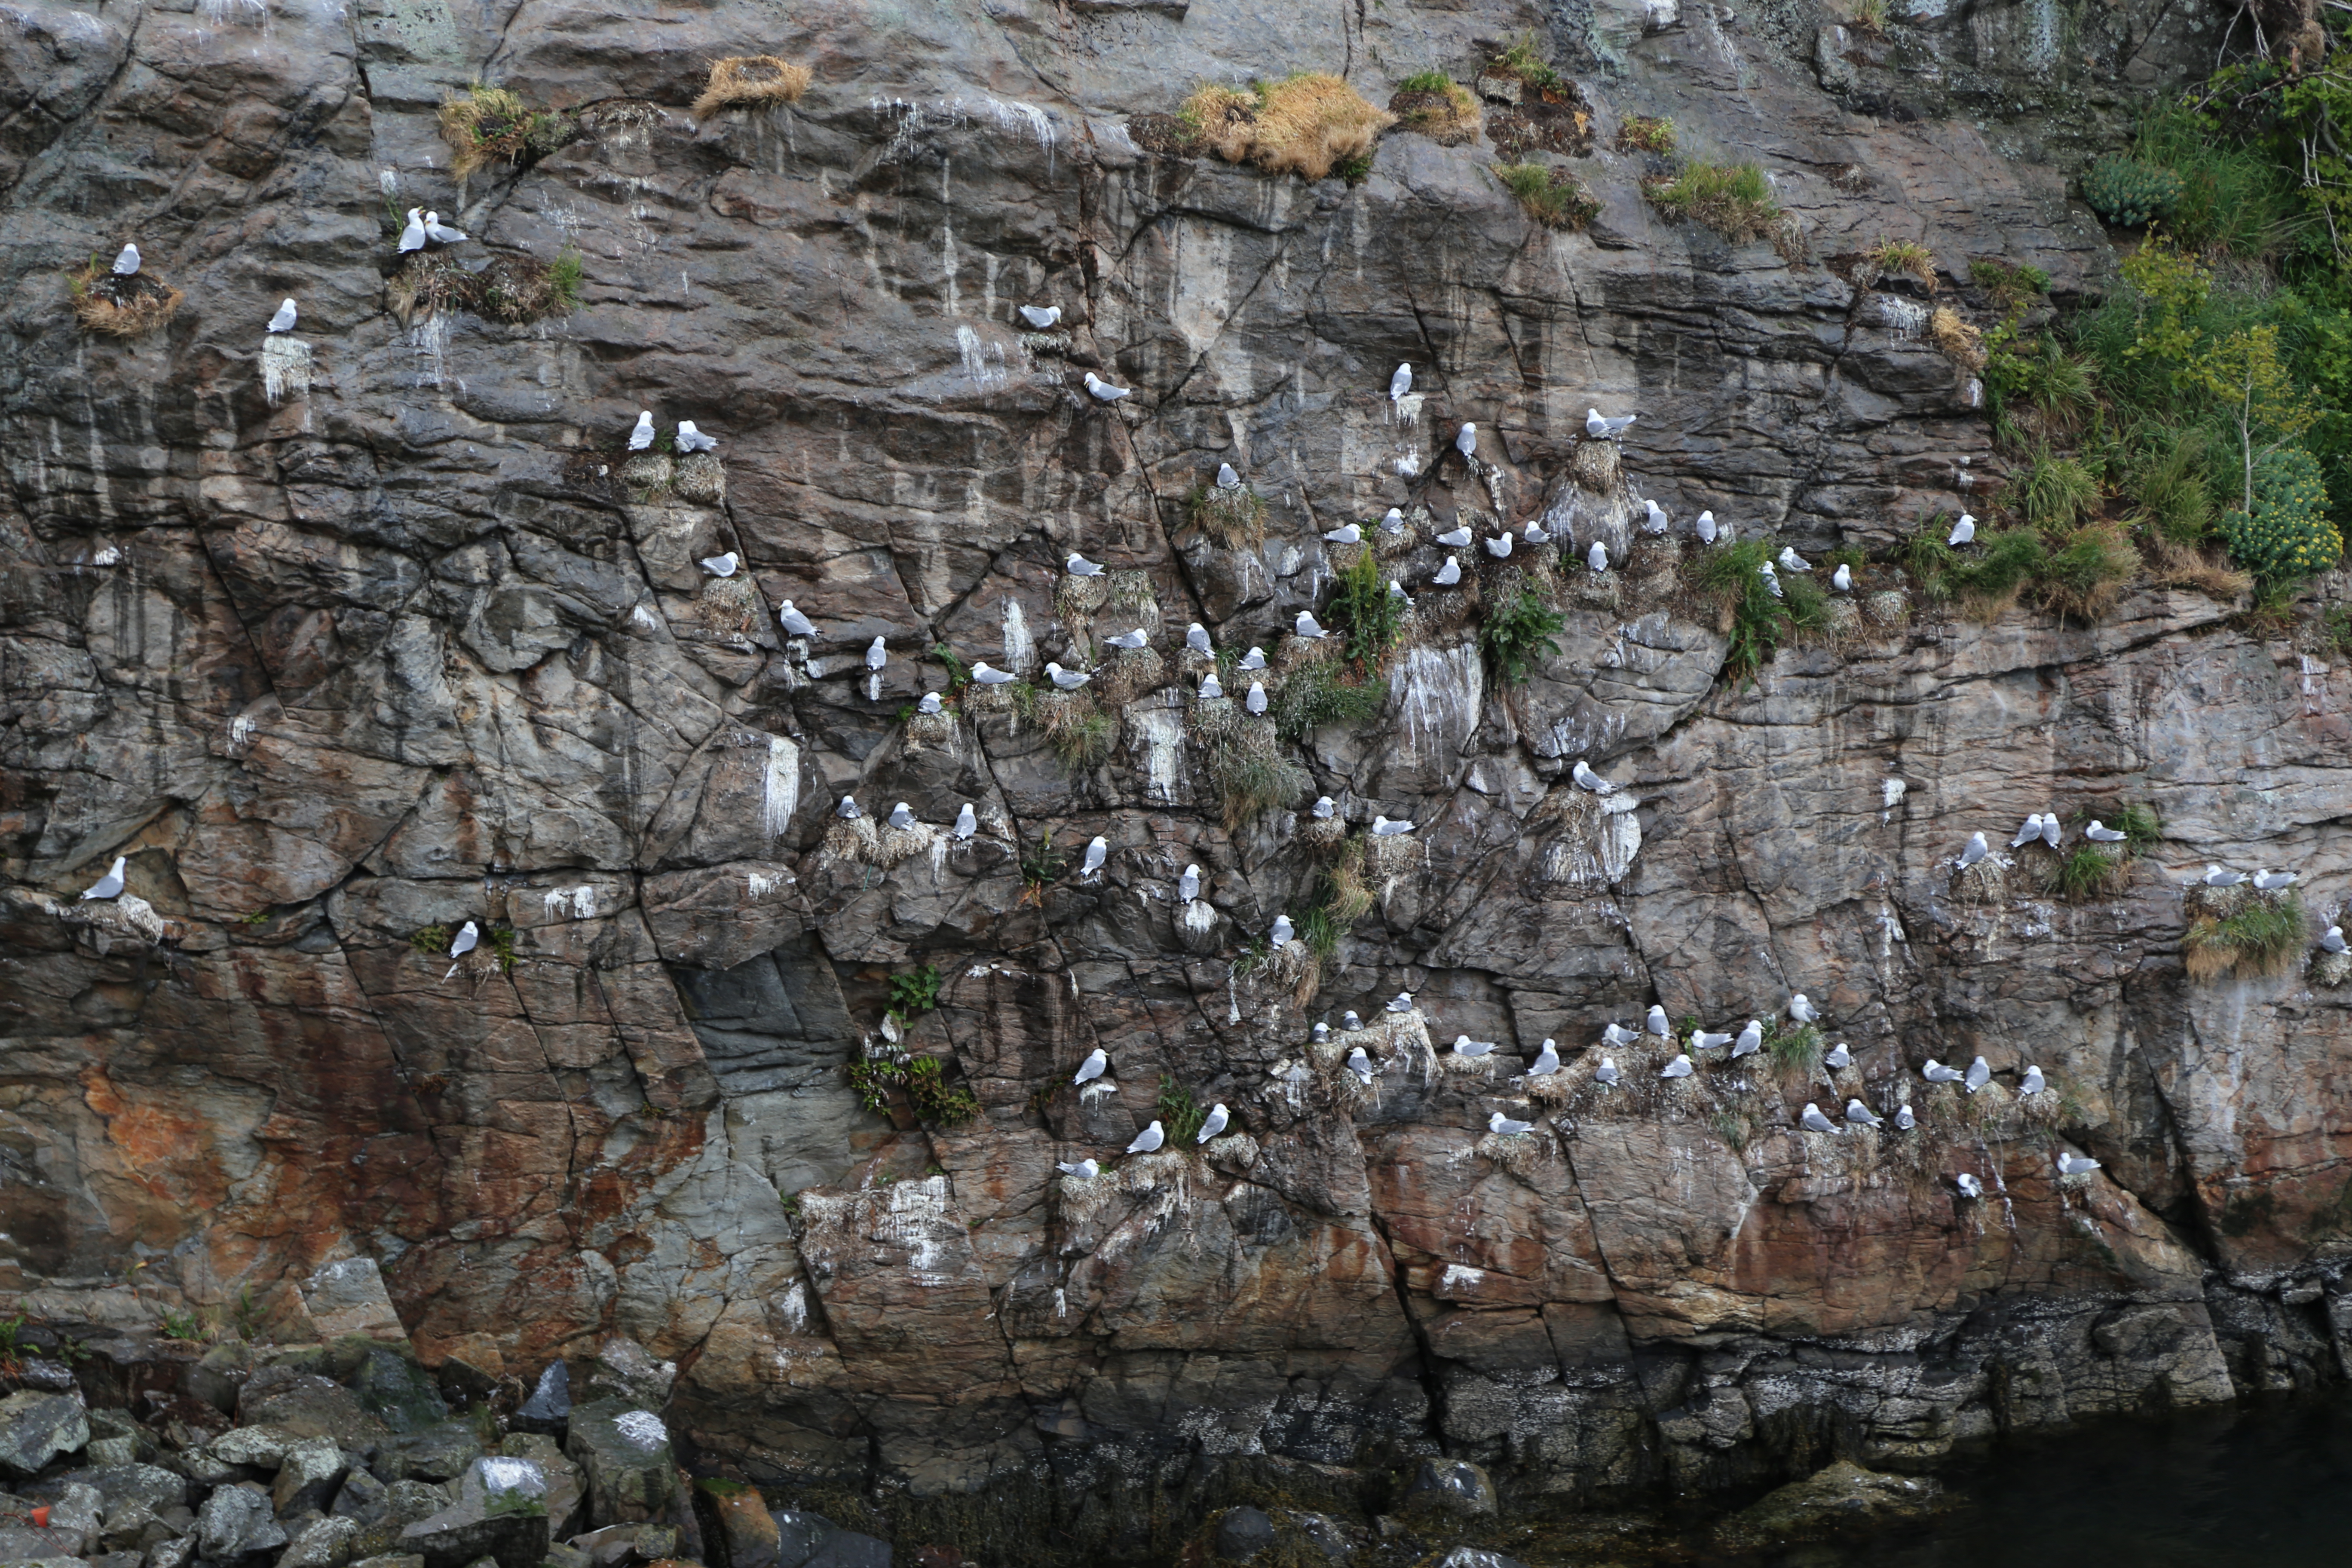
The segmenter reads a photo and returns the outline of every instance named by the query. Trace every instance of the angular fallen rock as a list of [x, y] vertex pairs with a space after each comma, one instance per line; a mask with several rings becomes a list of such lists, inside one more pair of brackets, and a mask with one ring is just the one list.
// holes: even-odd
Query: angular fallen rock
[[78, 1451], [86, 1445], [91, 1433], [81, 1402], [67, 1395], [25, 1391], [0, 1399], [0, 1473], [16, 1479], [30, 1479], [58, 1455]]

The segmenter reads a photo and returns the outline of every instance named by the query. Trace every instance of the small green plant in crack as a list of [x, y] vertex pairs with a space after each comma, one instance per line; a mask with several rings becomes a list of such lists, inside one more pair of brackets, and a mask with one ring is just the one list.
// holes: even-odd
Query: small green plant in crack
[[1501, 686], [1523, 685], [1539, 657], [1558, 658], [1561, 650], [1556, 637], [1565, 627], [1565, 616], [1551, 608], [1533, 589], [1523, 589], [1516, 598], [1493, 607], [1483, 619], [1479, 632], [1480, 648], [1494, 680]]
[[1285, 741], [1296, 741], [1326, 725], [1367, 723], [1380, 716], [1389, 692], [1385, 681], [1351, 679], [1346, 666], [1339, 661], [1328, 660], [1302, 667], [1285, 678], [1276, 693], [1268, 711], [1277, 734]]
[[204, 1336], [201, 1321], [195, 1311], [174, 1311], [167, 1310], [163, 1312], [159, 1331], [163, 1338], [190, 1342], [200, 1342]]
[[1164, 1146], [1183, 1149], [1192, 1146], [1206, 1119], [1206, 1108], [1201, 1106], [1191, 1093], [1181, 1087], [1172, 1076], [1162, 1075], [1157, 1105], [1165, 1137]]
[[903, 1022], [937, 1007], [942, 977], [936, 965], [926, 964], [920, 968], [891, 975], [888, 981], [888, 1010]]
[[511, 974], [516, 963], [514, 929], [509, 925], [498, 925], [489, 929], [486, 934], [488, 945], [502, 973]]
[[257, 926], [267, 924], [271, 918], [270, 910], [264, 908], [238, 917], [240, 923], [249, 926]]
[[1041, 828], [1034, 848], [1024, 849], [1019, 859], [1019, 869], [1024, 887], [1022, 901], [1042, 906], [1046, 887], [1060, 876], [1068, 858], [1053, 847], [1050, 828]]
[[432, 924], [414, 931], [409, 940], [411, 947], [421, 955], [430, 958], [446, 955], [454, 938], [453, 930], [445, 924]]
[[1402, 631], [1402, 603], [1389, 591], [1386, 574], [1373, 552], [1367, 547], [1336, 579], [1332, 599], [1326, 612], [1341, 636], [1346, 658], [1366, 674], [1375, 673], [1385, 665]]
[[1819, 1069], [1825, 1048], [1822, 1034], [1817, 1026], [1810, 1024], [1790, 1026], [1777, 1018], [1764, 1022], [1762, 1049], [1780, 1068], [1810, 1073]]

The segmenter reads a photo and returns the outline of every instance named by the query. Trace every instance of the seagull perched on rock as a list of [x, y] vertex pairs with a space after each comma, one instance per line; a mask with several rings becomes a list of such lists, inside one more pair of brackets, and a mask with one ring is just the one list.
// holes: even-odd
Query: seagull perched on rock
[[1822, 1015], [1805, 994], [1799, 993], [1792, 995], [1788, 1005], [1788, 1011], [1791, 1018], [1801, 1025], [1817, 1022]]
[[2291, 871], [2272, 872], [2267, 870], [2258, 869], [2252, 879], [2253, 886], [2259, 890], [2267, 892], [2282, 890], [2292, 886], [2297, 879], [2297, 873]]
[[2102, 821], [2095, 817], [2085, 829], [2085, 837], [2094, 842], [2104, 843], [2122, 842], [2127, 838], [2127, 834], [2105, 826]]
[[1971, 542], [1975, 537], [1976, 521], [1971, 515], [1963, 513], [1948, 536], [1947, 544], [1950, 547], [1958, 547]]
[[1713, 544], [1717, 537], [1718, 529], [1711, 510], [1701, 511], [1694, 524], [1695, 531], [1703, 542]]
[[1085, 1058], [1073, 1080], [1074, 1084], [1082, 1085], [1105, 1076], [1108, 1067], [1108, 1056], [1104, 1049], [1097, 1047]]
[[1645, 1019], [1645, 1029], [1653, 1036], [1664, 1038], [1671, 1037], [1671, 1026], [1666, 1014], [1662, 1005], [1654, 1004], [1648, 1008]]
[[118, 856], [108, 872], [80, 894], [81, 900], [105, 900], [118, 898], [124, 891], [127, 858]]
[[1846, 1044], [1842, 1042], [1834, 1045], [1823, 1057], [1823, 1066], [1832, 1071], [1843, 1070], [1852, 1065], [1852, 1055]]
[[869, 645], [865, 657], [865, 662], [868, 671], [879, 671], [887, 666], [887, 658], [886, 637], [878, 634]]
[[1158, 1151], [1162, 1145], [1165, 1136], [1161, 1122], [1156, 1119], [1124, 1150], [1127, 1154], [1148, 1153]]
[[1189, 864], [1180, 878], [1178, 890], [1180, 901], [1188, 904], [1198, 899], [1200, 892], [1201, 868], [1195, 864]]
[[678, 450], [686, 452], [705, 452], [715, 448], [718, 443], [716, 438], [699, 431], [694, 421], [685, 420], [678, 424], [673, 441]]
[[902, 801], [896, 805], [887, 820], [892, 827], [903, 830], [914, 826], [916, 819], [908, 804]]
[[1531, 1078], [1549, 1076], [1557, 1072], [1560, 1065], [1554, 1040], [1546, 1037], [1542, 1043], [1537, 1057], [1527, 1071], [1526, 1076]]
[[1019, 679], [1016, 675], [996, 669], [983, 662], [974, 664], [971, 676], [974, 681], [984, 686], [996, 686], [1014, 682]]
[[1393, 600], [1400, 601], [1410, 606], [1411, 601], [1401, 583], [1392, 577], [1389, 582], [1390, 597]]
[[1448, 587], [1460, 584], [1462, 574], [1458, 558], [1449, 555], [1444, 563], [1433, 576], [1433, 582], [1435, 585]]
[[1599, 1066], [1593, 1073], [1594, 1081], [1605, 1088], [1614, 1088], [1620, 1080], [1621, 1073], [1612, 1058], [1604, 1054]]
[[1342, 1024], [1343, 1028], [1351, 1032], [1360, 1030], [1363, 1026], [1360, 1016], [1353, 1009], [1343, 1012]]
[[1271, 928], [1270, 938], [1272, 945], [1277, 947], [1293, 940], [1295, 936], [1295, 928], [1286, 913], [1277, 916]]
[[1783, 546], [1777, 558], [1780, 569], [1800, 573], [1811, 573], [1814, 569], [1812, 564], [1801, 556], [1792, 547]]
[[1690, 1078], [1694, 1071], [1691, 1058], [1685, 1054], [1678, 1054], [1662, 1068], [1658, 1075], [1661, 1079]]
[[1843, 1130], [1821, 1111], [1816, 1102], [1807, 1102], [1800, 1118], [1801, 1124], [1807, 1131], [1834, 1134], [1840, 1133]]
[[1576, 786], [1597, 795], [1610, 795], [1619, 787], [1593, 771], [1582, 758], [1579, 758], [1572, 766], [1571, 778]]
[[1380, 526], [1384, 532], [1395, 533], [1403, 531], [1405, 525], [1403, 516], [1399, 508], [1391, 507], [1382, 516]]
[[[478, 946], [479, 931], [476, 922], [468, 919], [463, 925], [453, 941], [448, 954], [454, 959], [460, 959]], [[445, 980], [457, 972], [457, 965], [454, 963], [445, 976]]]
[[1086, 849], [1080, 875], [1093, 875], [1101, 869], [1107, 858], [1108, 849], [1107, 838], [1098, 835], [1090, 840]]
[[1221, 462], [1215, 482], [1217, 489], [1232, 490], [1241, 489], [1242, 481], [1240, 476], [1229, 462]]
[[1958, 868], [1965, 869], [1984, 859], [1990, 853], [1990, 848], [1981, 831], [1972, 835], [1958, 859]]
[[424, 221], [425, 236], [436, 244], [447, 245], [467, 241], [469, 237], [462, 231], [440, 223], [436, 211], [427, 211]]
[[1539, 521], [1531, 520], [1523, 528], [1521, 536], [1526, 544], [1536, 545], [1550, 542], [1553, 536], [1540, 525]]
[[1962, 1197], [1973, 1200], [1981, 1199], [1984, 1192], [1980, 1181], [1973, 1174], [1963, 1173], [1954, 1175], [1955, 1185]]
[[1738, 1035], [1733, 1054], [1734, 1058], [1752, 1053], [1759, 1049], [1762, 1043], [1762, 1030], [1759, 1019], [1750, 1018]]
[[1645, 499], [1646, 516], [1643, 526], [1645, 532], [1654, 535], [1661, 535], [1666, 532], [1671, 525], [1668, 515], [1654, 499]]
[[1586, 426], [1587, 437], [1597, 438], [1612, 438], [1620, 437], [1637, 418], [1636, 415], [1612, 417], [1603, 416], [1595, 408], [1589, 407]]
[[1318, 797], [1311, 809], [1311, 814], [1316, 820], [1329, 820], [1335, 813], [1336, 805], [1334, 799], [1327, 795]]
[[1386, 1011], [1391, 1014], [1401, 1015], [1411, 1012], [1413, 1006], [1412, 994], [1408, 991], [1400, 993], [1386, 1005]]
[[1990, 1074], [1989, 1064], [1982, 1055], [1975, 1057], [1964, 1078], [1964, 1089], [1971, 1096], [1984, 1087], [1990, 1081]]
[[1961, 1081], [1963, 1075], [1959, 1070], [1939, 1063], [1934, 1058], [1928, 1058], [1922, 1069], [1922, 1078], [1932, 1083], [1946, 1083]]
[[2010, 847], [2015, 848], [2040, 837], [2042, 833], [2043, 819], [2041, 814], [2036, 813], [2029, 816], [2017, 832]]
[[977, 826], [976, 812], [971, 803], [965, 803], [958, 814], [951, 834], [957, 840], [968, 840], [975, 834]]
[[1092, 677], [1088, 674], [1066, 670], [1056, 662], [1049, 661], [1045, 668], [1051, 683], [1058, 689], [1073, 690], [1087, 685]]
[[1734, 1041], [1734, 1036], [1727, 1032], [1709, 1032], [1700, 1027], [1695, 1027], [1686, 1041], [1690, 1053], [1695, 1055], [1706, 1051], [1720, 1047]]
[[1068, 575], [1079, 577], [1092, 577], [1103, 575], [1104, 569], [1102, 565], [1089, 561], [1080, 553], [1074, 552], [1066, 559], [1066, 571]]
[[1370, 830], [1373, 837], [1394, 837], [1411, 833], [1415, 830], [1416, 824], [1409, 820], [1392, 820], [1377, 814]]
[[1831, 579], [1832, 589], [1839, 593], [1849, 593], [1852, 589], [1852, 579], [1850, 566], [1845, 563], [1839, 563]]
[[1454, 442], [1454, 448], [1467, 460], [1475, 461], [1476, 447], [1476, 428], [1474, 423], [1465, 422], [1461, 426]]
[[811, 637], [816, 636], [816, 629], [804, 615], [798, 611], [791, 599], [782, 601], [778, 613], [779, 624], [787, 634], [793, 637]]
[[2062, 1176], [2087, 1175], [2102, 1167], [2102, 1162], [2086, 1156], [2079, 1156], [2062, 1150], [2056, 1156], [2057, 1169]]
[[1096, 399], [1106, 404], [1114, 403], [1129, 396], [1132, 389], [1121, 387], [1100, 378], [1091, 371], [1087, 371], [1083, 378], [1086, 390]]
[[1223, 1102], [1214, 1105], [1205, 1119], [1196, 1137], [1196, 1143], [1203, 1144], [1224, 1131], [1230, 1121], [1228, 1109]]
[[1262, 715], [1266, 712], [1269, 703], [1263, 681], [1252, 681], [1244, 698], [1244, 707], [1246, 711], [1253, 715]]
[[1409, 363], [1401, 363], [1392, 374], [1389, 386], [1389, 395], [1392, 402], [1400, 400], [1410, 393], [1413, 379], [1412, 368]]
[[1114, 635], [1106, 638], [1107, 646], [1129, 650], [1140, 649], [1148, 645], [1148, 629], [1139, 627], [1127, 633]]
[[1532, 1131], [1534, 1123], [1507, 1118], [1497, 1110], [1490, 1115], [1488, 1129], [1491, 1133], [1503, 1136], [1516, 1136], [1527, 1133]]
[[1212, 655], [1213, 651], [1209, 634], [1202, 625], [1197, 622], [1189, 625], [1186, 635], [1186, 647], [1192, 652], [1203, 655]]
[[740, 567], [740, 557], [735, 552], [729, 552], [719, 556], [702, 559], [699, 563], [705, 570], [720, 578], [731, 577]]
[[1017, 307], [1019, 313], [1029, 327], [1036, 331], [1045, 331], [1059, 323], [1063, 310], [1059, 306], [1038, 307], [1024, 304]]
[[1222, 699], [1224, 695], [1222, 684], [1213, 671], [1202, 678], [1198, 689], [1199, 698], [1205, 700]]
[[2324, 951], [2334, 953], [2342, 953], [2347, 952], [2347, 942], [2340, 924], [2330, 924], [2321, 937], [2318, 945]]
[[1488, 1055], [1496, 1048], [1496, 1042], [1475, 1041], [1465, 1033], [1456, 1037], [1451, 1047], [1453, 1054], [1458, 1057], [1475, 1058]]
[[1482, 542], [1485, 548], [1491, 556], [1497, 559], [1504, 559], [1509, 556], [1513, 548], [1513, 536], [1506, 531], [1496, 538]]
[[1361, 530], [1360, 525], [1351, 522], [1325, 532], [1321, 537], [1328, 542], [1341, 545], [1353, 545], [1361, 542]]
[[1294, 625], [1295, 635], [1303, 640], [1318, 640], [1330, 635], [1319, 624], [1311, 612], [1303, 610], [1297, 613]]
[[1880, 1118], [1858, 1099], [1850, 1098], [1844, 1112], [1846, 1121], [1851, 1124], [1875, 1128], [1880, 1124]]
[[853, 795], [845, 795], [837, 805], [835, 810], [836, 817], [845, 821], [855, 821], [860, 819], [863, 814]]
[[291, 331], [297, 322], [298, 308], [295, 299], [286, 298], [268, 321], [267, 331], [271, 333], [280, 333]]
[[1451, 550], [1465, 549], [1472, 542], [1473, 534], [1467, 526], [1458, 526], [1436, 536], [1434, 542], [1439, 546]]
[[2041, 1093], [2046, 1087], [2044, 1077], [2037, 1065], [2029, 1064], [2021, 1084], [2019, 1094], [2021, 1098]]
[[1612, 1020], [1603, 1026], [1602, 1038], [1607, 1045], [1620, 1048], [1635, 1044], [1639, 1037], [1634, 1032]]
[[1263, 670], [1267, 667], [1266, 658], [1262, 648], [1254, 645], [1245, 653], [1235, 668], [1242, 672], [1250, 672]]
[[637, 420], [627, 439], [627, 449], [634, 452], [646, 450], [650, 447], [656, 437], [656, 429], [651, 410], [641, 411]]
[[2233, 886], [2247, 880], [2243, 873], [2225, 869], [2216, 865], [2209, 864], [2201, 880], [2205, 886], [2218, 888]]
[[126, 243], [113, 262], [111, 270], [115, 276], [130, 276], [137, 274], [141, 268], [142, 259], [135, 243]]
[[1596, 541], [1588, 552], [1587, 562], [1590, 570], [1596, 574], [1605, 574], [1609, 568], [1609, 559], [1604, 542]]
[[426, 237], [422, 209], [412, 207], [408, 213], [406, 224], [403, 229], [398, 243], [398, 251], [404, 254], [423, 249], [425, 244]]
[[1351, 1049], [1345, 1065], [1362, 1083], [1369, 1084], [1374, 1077], [1374, 1069], [1364, 1047], [1357, 1046]]
[[1759, 573], [1771, 595], [1776, 598], [1785, 598], [1785, 592], [1772, 563], [1765, 562], [1759, 566]]
[[1911, 1131], [1916, 1125], [1916, 1120], [1911, 1107], [1907, 1103], [1899, 1107], [1894, 1118], [1895, 1126], [1900, 1131]]
[[1091, 1157], [1076, 1163], [1056, 1162], [1057, 1170], [1077, 1181], [1085, 1182], [1093, 1180], [1099, 1173], [1099, 1163]]
[[2060, 847], [2063, 832], [2063, 825], [2057, 814], [2053, 810], [2043, 814], [2042, 834], [2042, 842], [2049, 847], [2054, 849]]

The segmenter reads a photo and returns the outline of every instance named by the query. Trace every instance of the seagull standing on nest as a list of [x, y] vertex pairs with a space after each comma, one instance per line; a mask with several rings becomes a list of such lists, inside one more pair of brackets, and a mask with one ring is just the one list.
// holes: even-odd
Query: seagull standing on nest
[[1389, 395], [1393, 404], [1411, 393], [1413, 378], [1412, 368], [1409, 363], [1401, 363], [1392, 374], [1389, 387]]
[[650, 447], [656, 435], [653, 414], [648, 410], [642, 411], [627, 440], [627, 449], [634, 452], [646, 450]]
[[1057, 306], [1040, 307], [1023, 305], [1017, 308], [1025, 323], [1033, 330], [1043, 331], [1059, 323], [1062, 313], [1061, 308]]

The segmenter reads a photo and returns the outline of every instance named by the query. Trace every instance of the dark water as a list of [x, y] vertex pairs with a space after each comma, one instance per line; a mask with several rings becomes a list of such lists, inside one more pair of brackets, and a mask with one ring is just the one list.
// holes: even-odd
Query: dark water
[[1978, 1465], [1946, 1477], [1965, 1507], [1844, 1545], [1794, 1547], [1766, 1560], [1780, 1568], [2345, 1568], [2352, 1563], [2352, 1398], [2322, 1402], [2266, 1404], [2150, 1423], [2101, 1425], [2053, 1438], [2005, 1446]]

